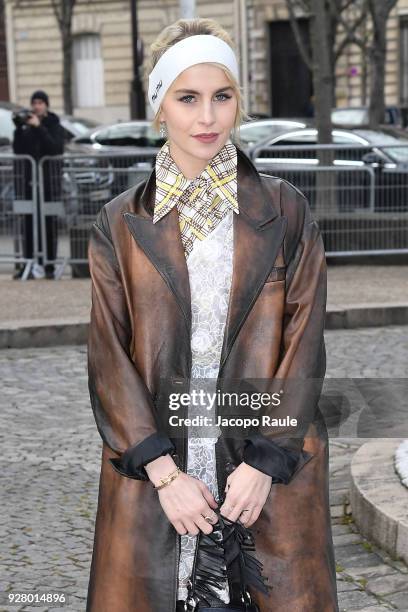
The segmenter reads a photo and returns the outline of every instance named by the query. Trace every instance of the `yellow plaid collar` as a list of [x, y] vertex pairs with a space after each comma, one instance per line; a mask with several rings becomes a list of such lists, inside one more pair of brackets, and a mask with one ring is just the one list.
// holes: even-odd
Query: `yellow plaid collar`
[[203, 185], [207, 187], [209, 195], [208, 201], [214, 200], [215, 196], [218, 196], [217, 200], [226, 208], [230, 208], [239, 214], [237, 195], [237, 151], [235, 145], [229, 140], [212, 159], [199, 176], [193, 179], [187, 179], [179, 169], [170, 154], [168, 140], [162, 147], [157, 155], [155, 167], [156, 183], [155, 203], [153, 219], [153, 223], [157, 222], [179, 202], [180, 198], [189, 186], [194, 197], [194, 186], [197, 185], [197, 191], [202, 190]]

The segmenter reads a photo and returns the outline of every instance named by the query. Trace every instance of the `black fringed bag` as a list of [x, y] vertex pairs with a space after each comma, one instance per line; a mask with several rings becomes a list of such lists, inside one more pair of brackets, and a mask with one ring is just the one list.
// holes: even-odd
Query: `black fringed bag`
[[[249, 551], [255, 551], [255, 545], [252, 532], [240, 522], [233, 522], [220, 514], [219, 509], [215, 509], [218, 519], [217, 523], [213, 524], [213, 530], [210, 534], [198, 533], [192, 571], [188, 585], [188, 593], [184, 606], [185, 612], [222, 612], [228, 610], [232, 612], [260, 612], [259, 607], [252, 602], [248, 587], [252, 587], [268, 595], [268, 589], [273, 588], [263, 582], [269, 579], [261, 575], [263, 566], [261, 562], [251, 555]], [[225, 588], [228, 580], [230, 603], [226, 604], [218, 595], [215, 589]], [[225, 500], [219, 501], [219, 508]]]

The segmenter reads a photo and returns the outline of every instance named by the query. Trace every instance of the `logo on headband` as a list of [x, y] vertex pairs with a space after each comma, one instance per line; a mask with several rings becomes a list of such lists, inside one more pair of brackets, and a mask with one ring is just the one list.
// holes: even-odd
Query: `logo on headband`
[[157, 95], [159, 90], [162, 86], [162, 80], [160, 80], [156, 87], [156, 91], [155, 92], [152, 96], [152, 101], [154, 101], [157, 97]]

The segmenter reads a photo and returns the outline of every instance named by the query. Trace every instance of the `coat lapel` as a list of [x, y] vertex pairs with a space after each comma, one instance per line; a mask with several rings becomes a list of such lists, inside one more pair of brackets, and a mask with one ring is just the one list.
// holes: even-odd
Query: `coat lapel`
[[163, 278], [174, 295], [180, 307], [189, 329], [191, 328], [191, 299], [189, 277], [179, 225], [177, 208], [175, 207], [164, 216], [157, 223], [153, 224], [152, 217], [139, 214], [124, 213], [125, 220], [135, 240], [149, 258]]
[[[287, 223], [286, 217], [279, 216], [270, 200], [271, 196], [267, 194], [256, 169], [246, 155], [237, 146], [238, 156], [238, 194], [239, 214], [233, 213], [234, 254], [231, 289], [220, 362], [220, 372], [225, 364], [237, 336], [268, 276], [277, 256], [284, 237]], [[188, 269], [180, 233], [177, 208], [175, 207], [154, 225], [152, 221], [154, 209], [155, 183], [155, 172], [154, 167], [140, 195], [135, 194], [134, 203], [134, 212], [125, 212], [123, 216], [132, 235], [161, 275], [176, 299], [186, 322], [189, 335], [191, 332], [191, 296]]]

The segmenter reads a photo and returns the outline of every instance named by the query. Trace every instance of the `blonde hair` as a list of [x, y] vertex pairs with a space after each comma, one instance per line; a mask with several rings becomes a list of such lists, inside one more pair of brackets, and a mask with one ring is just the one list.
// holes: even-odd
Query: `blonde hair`
[[[174, 44], [190, 36], [204, 34], [208, 34], [216, 36], [228, 44], [234, 51], [238, 58], [238, 53], [232, 40], [227, 31], [223, 29], [217, 21], [209, 18], [195, 18], [193, 19], [180, 19], [163, 29], [157, 38], [150, 46], [150, 56], [145, 67], [145, 77], [147, 81], [149, 75], [162, 55]], [[207, 65], [213, 65], [222, 69], [231, 83], [238, 102], [236, 115], [233, 130], [233, 138], [240, 145], [239, 129], [242, 122], [250, 118], [246, 112], [243, 105], [243, 97], [240, 86], [233, 75], [228, 68], [223, 65], [209, 61]], [[160, 123], [159, 119], [161, 106], [153, 119], [152, 124], [158, 133], [160, 128]]]

